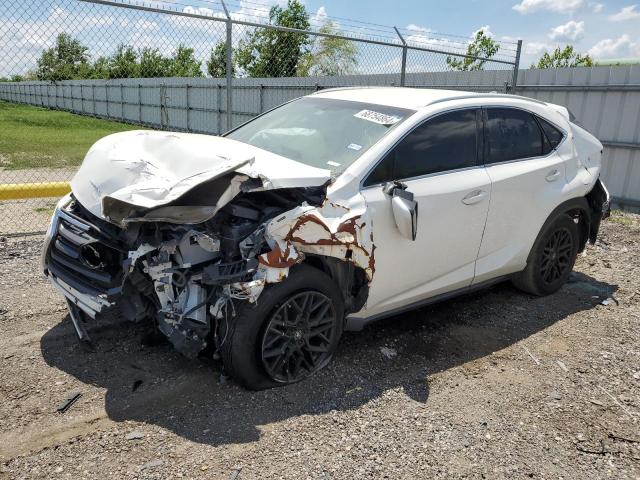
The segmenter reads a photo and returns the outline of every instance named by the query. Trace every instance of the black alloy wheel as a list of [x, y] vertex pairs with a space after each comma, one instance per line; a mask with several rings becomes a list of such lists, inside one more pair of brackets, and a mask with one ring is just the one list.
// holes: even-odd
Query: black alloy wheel
[[574, 248], [573, 238], [570, 231], [566, 228], [560, 228], [552, 233], [545, 245], [542, 252], [540, 266], [540, 274], [543, 280], [546, 285], [552, 285], [565, 275], [568, 269], [571, 269], [573, 264], [572, 255]]
[[261, 361], [266, 372], [275, 382], [290, 383], [303, 379], [326, 365], [331, 358], [336, 338], [339, 334], [336, 310], [331, 299], [318, 291], [309, 290], [294, 294], [288, 298], [275, 309], [265, 328], [261, 349]]

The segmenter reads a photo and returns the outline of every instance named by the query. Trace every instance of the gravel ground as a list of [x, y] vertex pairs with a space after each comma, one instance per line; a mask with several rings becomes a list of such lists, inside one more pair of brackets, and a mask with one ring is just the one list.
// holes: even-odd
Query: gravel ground
[[[346, 333], [333, 364], [314, 377], [294, 386], [256, 393], [243, 390], [232, 382], [219, 382], [219, 366], [180, 357], [167, 344], [143, 346], [144, 327], [115, 319], [89, 327], [95, 346], [93, 351], [79, 345], [61, 299], [39, 274], [40, 238], [6, 239], [0, 244], [0, 478], [196, 478], [229, 479], [277, 478], [314, 479], [373, 478], [640, 478], [640, 216], [620, 214], [603, 224], [601, 240], [580, 257], [570, 282], [554, 295], [542, 299], [523, 295], [507, 284], [379, 322], [358, 333]], [[58, 405], [74, 391], [83, 394], [64, 414], [55, 412]]]

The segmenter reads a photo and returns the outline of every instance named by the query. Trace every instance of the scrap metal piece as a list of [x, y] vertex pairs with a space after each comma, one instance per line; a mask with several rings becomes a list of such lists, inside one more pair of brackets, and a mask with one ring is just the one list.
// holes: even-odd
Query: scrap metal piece
[[74, 304], [67, 298], [66, 300], [69, 314], [78, 337], [80, 341], [90, 343], [91, 340], [86, 329], [84, 325], [83, 312]]
[[56, 409], [58, 413], [63, 414], [82, 396], [82, 392], [72, 392]]

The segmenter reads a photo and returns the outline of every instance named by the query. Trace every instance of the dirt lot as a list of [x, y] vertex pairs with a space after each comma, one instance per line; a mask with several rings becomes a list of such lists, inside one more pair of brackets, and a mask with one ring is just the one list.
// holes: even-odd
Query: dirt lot
[[[5, 240], [0, 246], [0, 478], [329, 478], [640, 478], [640, 216], [624, 214], [604, 223], [601, 241], [580, 256], [572, 280], [556, 295], [538, 299], [519, 293], [508, 284], [378, 323], [359, 333], [346, 334], [334, 362], [317, 376], [295, 386], [257, 393], [242, 390], [231, 382], [219, 383], [219, 366], [182, 358], [167, 345], [142, 346], [144, 327], [115, 320], [89, 328], [96, 346], [93, 352], [79, 345], [61, 299], [39, 274], [40, 238]], [[55, 409], [73, 391], [83, 395], [64, 415]]]

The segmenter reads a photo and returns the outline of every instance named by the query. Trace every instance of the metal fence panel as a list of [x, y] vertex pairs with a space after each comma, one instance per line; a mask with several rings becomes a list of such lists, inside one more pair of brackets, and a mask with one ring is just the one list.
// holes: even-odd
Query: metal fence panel
[[[518, 72], [520, 44], [501, 40], [499, 50], [490, 58], [469, 57], [466, 52], [471, 38], [381, 26], [323, 23], [310, 18], [309, 29], [294, 29], [275, 24], [270, 11], [257, 3], [246, 9], [254, 13], [228, 11], [222, 0], [213, 0], [203, 9], [177, 3], [140, 0], [47, 0], [25, 3], [18, 0], [5, 0], [0, 5], [2, 17], [11, 19], [12, 28], [0, 30], [0, 77], [19, 77], [0, 82], [0, 100], [29, 104], [158, 129], [218, 134], [286, 101], [328, 87], [378, 85], [432, 86], [481, 91], [509, 91]], [[45, 226], [52, 199], [0, 202], [3, 233], [40, 230]], [[29, 169], [0, 166], [0, 184], [70, 179], [74, 168], [52, 169], [50, 159], [31, 159]], [[42, 69], [38, 62], [62, 33], [81, 39], [89, 59], [78, 60], [65, 70]], [[260, 50], [251, 45], [256, 38], [267, 39], [270, 48]], [[134, 55], [134, 66], [125, 60]]]
[[522, 95], [565, 106], [573, 113], [581, 124], [601, 140], [604, 146], [602, 178], [619, 205], [635, 208], [640, 207], [640, 66], [576, 68], [545, 70], [530, 69], [520, 71], [517, 93]]

